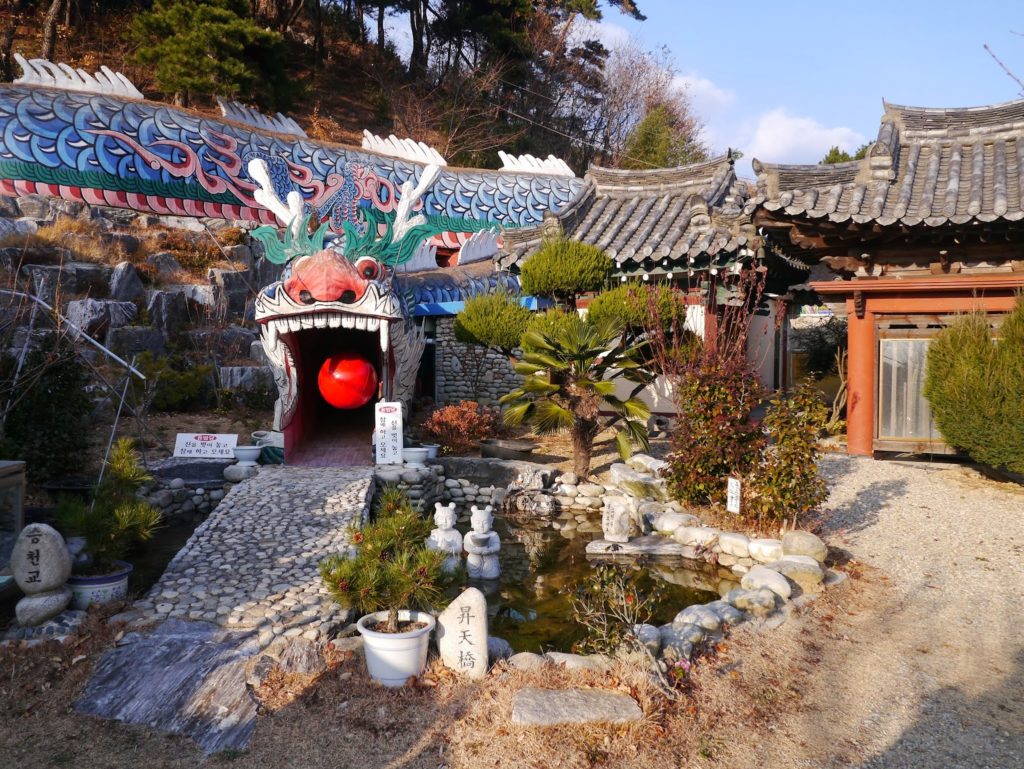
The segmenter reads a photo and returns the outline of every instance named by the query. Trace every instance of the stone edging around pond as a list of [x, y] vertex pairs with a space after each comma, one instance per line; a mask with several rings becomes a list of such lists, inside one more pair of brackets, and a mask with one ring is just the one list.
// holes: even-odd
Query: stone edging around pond
[[[622, 543], [596, 539], [587, 545], [587, 554], [615, 557], [675, 556], [728, 568], [741, 582], [719, 600], [683, 608], [671, 623], [662, 626], [638, 625], [634, 630], [640, 643], [666, 664], [691, 657], [700, 644], [721, 634], [723, 627], [735, 625], [752, 618], [771, 628], [785, 620], [778, 610], [787, 608], [790, 599], [811, 595], [824, 585], [839, 583], [846, 575], [824, 569], [827, 547], [816, 535], [801, 531], [788, 532], [782, 539], [755, 538], [706, 526], [676, 502], [657, 502], [653, 496], [664, 496], [664, 480], [656, 476], [665, 463], [645, 455], [634, 455], [627, 464], [612, 465], [612, 484], [579, 484], [575, 475], [539, 465], [476, 459], [442, 459], [420, 468], [404, 466], [377, 466], [377, 482], [393, 484], [411, 496], [418, 511], [429, 511], [434, 502], [457, 504], [461, 519], [468, 519], [470, 504], [501, 506], [508, 494], [516, 495], [513, 506], [520, 512], [552, 518], [571, 510], [599, 510], [609, 502], [628, 505], [645, 533]], [[510, 665], [528, 667], [547, 662], [603, 670], [610, 662], [601, 655], [576, 655], [553, 652], [542, 655], [523, 653], [511, 656]], [[445, 475], [461, 470], [477, 477], [515, 464], [515, 478], [490, 485]]]

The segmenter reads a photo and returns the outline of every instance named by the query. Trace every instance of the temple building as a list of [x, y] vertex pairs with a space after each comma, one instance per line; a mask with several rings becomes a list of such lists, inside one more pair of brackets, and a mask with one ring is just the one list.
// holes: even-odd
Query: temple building
[[1024, 100], [1000, 105], [959, 109], [917, 108], [886, 104], [878, 135], [864, 159], [833, 165], [775, 165], [754, 161], [758, 192], [753, 198], [753, 223], [770, 243], [815, 266], [807, 286], [848, 320], [849, 361], [848, 452], [869, 455], [877, 451], [943, 452], [949, 450], [935, 428], [922, 389], [929, 341], [959, 312], [987, 312], [995, 325], [1012, 306], [1024, 280]]

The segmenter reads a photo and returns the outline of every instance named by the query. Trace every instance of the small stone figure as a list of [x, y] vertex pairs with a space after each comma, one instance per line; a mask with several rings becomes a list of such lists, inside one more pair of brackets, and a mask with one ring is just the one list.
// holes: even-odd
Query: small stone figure
[[449, 573], [454, 572], [460, 564], [463, 547], [463, 535], [454, 528], [457, 519], [454, 502], [446, 506], [439, 503], [435, 503], [434, 521], [437, 528], [432, 530], [425, 545], [430, 549], [447, 552], [449, 556], [446, 560], [444, 566], [445, 571]]
[[489, 505], [481, 509], [474, 505], [471, 509], [471, 532], [467, 534], [464, 540], [464, 546], [467, 553], [467, 570], [469, 578], [480, 578], [492, 581], [500, 576], [500, 566], [497, 554], [501, 546], [499, 536], [491, 529], [493, 522], [493, 508]]

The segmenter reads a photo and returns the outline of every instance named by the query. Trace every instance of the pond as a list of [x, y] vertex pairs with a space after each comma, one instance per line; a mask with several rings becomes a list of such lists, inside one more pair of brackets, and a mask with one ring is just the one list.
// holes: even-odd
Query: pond
[[[595, 513], [580, 523], [570, 513], [559, 519], [518, 522], [500, 514], [495, 516], [494, 528], [501, 538], [502, 548], [499, 555], [503, 573], [497, 582], [474, 582], [487, 595], [490, 634], [508, 640], [516, 652], [569, 651], [582, 637], [582, 628], [575, 622], [570, 598], [573, 586], [592, 577], [596, 562], [607, 561], [607, 557], [588, 556], [585, 551], [587, 543], [602, 536], [599, 523], [600, 515]], [[639, 571], [639, 585], [642, 590], [658, 582], [662, 598], [654, 607], [653, 624], [667, 624], [685, 606], [718, 599], [727, 590], [737, 586], [731, 574], [710, 566], [703, 568], [689, 560], [658, 558], [640, 566], [630, 559], [623, 561]], [[460, 530], [469, 528], [460, 524]]]

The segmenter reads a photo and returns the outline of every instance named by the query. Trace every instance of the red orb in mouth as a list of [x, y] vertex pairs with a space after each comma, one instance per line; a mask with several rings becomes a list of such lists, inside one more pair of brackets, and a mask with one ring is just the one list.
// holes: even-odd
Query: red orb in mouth
[[327, 358], [321, 366], [318, 377], [318, 385], [320, 393], [329, 404], [338, 409], [354, 409], [365, 405], [376, 394], [378, 383], [377, 373], [372, 363], [363, 356], [352, 353], [340, 353]]

